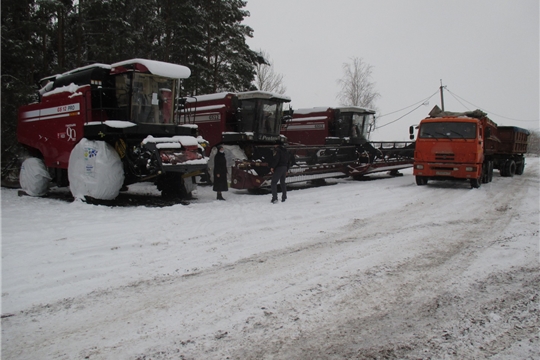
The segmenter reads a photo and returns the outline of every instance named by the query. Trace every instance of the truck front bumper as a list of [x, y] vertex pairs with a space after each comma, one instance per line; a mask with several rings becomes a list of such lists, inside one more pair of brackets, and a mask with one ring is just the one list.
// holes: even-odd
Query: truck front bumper
[[454, 178], [459, 179], [478, 179], [482, 173], [482, 164], [459, 164], [437, 163], [429, 163], [415, 162], [413, 169], [413, 176], [421, 176], [433, 179], [441, 178], [442, 179]]

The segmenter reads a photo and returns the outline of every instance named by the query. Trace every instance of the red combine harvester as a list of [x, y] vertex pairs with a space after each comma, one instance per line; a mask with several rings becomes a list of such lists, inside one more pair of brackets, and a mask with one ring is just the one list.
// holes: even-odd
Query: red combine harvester
[[[279, 134], [284, 115], [283, 104], [291, 101], [288, 97], [272, 93], [260, 91], [232, 93], [228, 92], [197, 96], [188, 98], [183, 113], [183, 117], [187, 122], [197, 124], [201, 135], [213, 146], [207, 148], [209, 170], [213, 168], [213, 158], [216, 152], [215, 146], [219, 144], [224, 145], [228, 166], [231, 170], [231, 187], [238, 189], [256, 189], [262, 186], [254, 179], [252, 184], [246, 183], [245, 178], [269, 176], [268, 162], [272, 160], [273, 145], [284, 138]], [[208, 171], [211, 178], [212, 171]]]
[[114, 199], [123, 186], [142, 181], [154, 181], [164, 197], [187, 197], [196, 185], [191, 178], [206, 170], [208, 160], [204, 155], [204, 141], [197, 133], [197, 127], [173, 116], [183, 104], [173, 101], [179, 97], [180, 80], [189, 77], [191, 71], [184, 66], [144, 59], [134, 59], [110, 65], [95, 64], [43, 79], [39, 102], [21, 107], [19, 111], [17, 136], [20, 143], [27, 147], [32, 157], [22, 164], [20, 178], [21, 186], [28, 195], [41, 196], [47, 192], [49, 181], [53, 180], [61, 187], [69, 184], [73, 197], [80, 198], [106, 200]]
[[323, 164], [341, 167], [341, 171], [346, 175], [355, 178], [374, 173], [388, 171], [393, 175], [398, 175], [400, 169], [412, 167], [414, 154], [414, 142], [381, 141], [371, 142], [367, 140], [373, 122], [375, 111], [353, 106], [332, 108], [322, 107], [295, 110], [291, 120], [282, 125], [281, 134], [285, 135], [289, 142], [289, 146], [294, 152], [297, 165], [309, 168]]
[[[290, 101], [289, 97], [260, 91], [239, 93], [222, 93], [198, 96], [188, 99], [184, 112], [187, 120], [198, 125], [201, 135], [213, 145], [223, 144], [227, 150], [226, 155], [231, 168], [231, 188], [252, 190], [270, 186], [271, 175], [268, 163], [272, 160], [273, 145], [279, 141], [289, 140], [286, 146], [291, 156], [291, 165], [287, 178], [287, 183], [310, 181], [322, 181], [327, 178], [345, 177], [349, 176], [358, 177], [374, 172], [391, 171], [395, 174], [400, 169], [412, 167], [415, 143], [393, 142], [368, 143], [366, 139], [367, 131], [375, 112], [357, 107], [337, 108], [319, 108], [295, 111], [283, 111], [283, 104]], [[208, 149], [210, 169], [215, 150]]]

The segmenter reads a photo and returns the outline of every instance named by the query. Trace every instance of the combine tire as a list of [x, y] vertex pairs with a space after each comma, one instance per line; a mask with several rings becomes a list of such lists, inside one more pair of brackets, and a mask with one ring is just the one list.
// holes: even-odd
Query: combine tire
[[117, 197], [124, 182], [124, 171], [122, 162], [116, 150], [110, 145], [103, 141], [94, 141], [83, 139], [74, 147], [70, 155], [68, 169], [68, 175], [70, 186], [70, 190], [74, 198], [81, 199], [113, 200]]
[[187, 199], [191, 197], [191, 193], [187, 191], [184, 181], [187, 180], [182, 178], [182, 173], [166, 173], [161, 175], [156, 182], [157, 187], [161, 192], [162, 198], [169, 200], [183, 199]]
[[419, 186], [427, 185], [428, 181], [428, 178], [423, 176], [417, 176], [415, 177], [416, 183]]
[[51, 177], [43, 161], [44, 160], [32, 157], [27, 159], [22, 163], [19, 178], [20, 185], [21, 187], [27, 195], [39, 197], [46, 195], [48, 191]]

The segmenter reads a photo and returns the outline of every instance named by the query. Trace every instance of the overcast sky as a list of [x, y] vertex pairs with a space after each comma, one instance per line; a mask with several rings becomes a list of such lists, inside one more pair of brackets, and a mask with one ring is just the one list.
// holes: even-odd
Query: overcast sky
[[[337, 80], [343, 76], [342, 64], [354, 57], [360, 57], [373, 67], [372, 80], [381, 96], [376, 104], [379, 111], [379, 125], [394, 122], [381, 128], [371, 136], [375, 140], [399, 140], [408, 138], [408, 127], [426, 116], [434, 105], [440, 105], [439, 87], [442, 82], [450, 92], [444, 91], [445, 110], [464, 111], [483, 108], [498, 125], [510, 125], [539, 130], [539, 0], [457, 0], [445, 1], [423, 0], [247, 0], [247, 9], [251, 15], [243, 22], [254, 29], [254, 37], [247, 40], [252, 50], [265, 50], [273, 62], [275, 71], [282, 75], [293, 109], [324, 106], [339, 106], [336, 96], [339, 90]], [[398, 120], [435, 92], [429, 103]], [[404, 108], [408, 109], [392, 114], [388, 114]]]

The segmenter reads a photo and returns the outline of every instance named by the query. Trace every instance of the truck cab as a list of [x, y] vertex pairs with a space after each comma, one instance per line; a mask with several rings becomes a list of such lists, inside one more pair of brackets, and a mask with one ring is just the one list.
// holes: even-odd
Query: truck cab
[[[414, 155], [414, 173], [417, 185], [426, 185], [429, 180], [468, 180], [473, 188], [479, 188], [481, 184], [491, 182], [493, 175], [493, 169], [499, 169], [502, 176], [511, 176], [522, 173], [525, 164], [524, 155], [526, 151], [528, 131], [523, 129], [517, 128], [498, 127], [483, 111], [477, 110], [459, 113], [442, 111], [436, 106], [427, 118], [423, 119], [418, 126], [418, 133]], [[411, 126], [411, 135], [413, 130]]]

